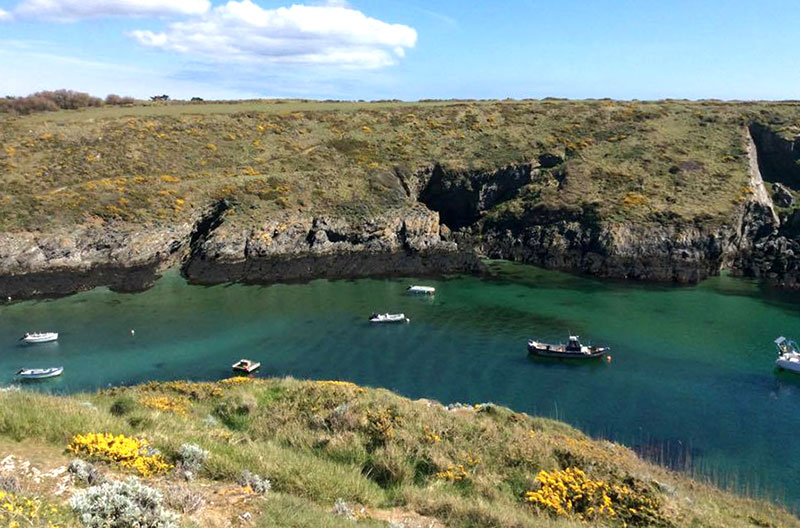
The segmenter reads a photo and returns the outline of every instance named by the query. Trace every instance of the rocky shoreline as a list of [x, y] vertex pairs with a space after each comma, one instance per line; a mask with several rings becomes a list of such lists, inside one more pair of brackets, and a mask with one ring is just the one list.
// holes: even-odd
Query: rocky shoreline
[[547, 153], [528, 163], [514, 164], [490, 172], [448, 171], [436, 164], [411, 174], [396, 171], [395, 175], [408, 196], [407, 204], [368, 218], [349, 219], [336, 216], [283, 212], [252, 226], [227, 218], [231, 204], [219, 200], [185, 224], [153, 229], [126, 225], [83, 227], [77, 230], [52, 233], [0, 233], [0, 299], [60, 296], [105, 285], [119, 291], [138, 291], [150, 287], [161, 271], [179, 264], [185, 277], [193, 283], [249, 282], [254, 283], [390, 275], [427, 275], [481, 272], [483, 257], [509, 259], [551, 268], [605, 277], [685, 283], [695, 283], [728, 268], [735, 274], [760, 278], [782, 287], [800, 288], [800, 215], [778, 216], [761, 174], [781, 174], [781, 184], [794, 185], [799, 176], [783, 169], [797, 164], [797, 144], [753, 124], [745, 138], [750, 166], [750, 191], [734, 218], [720, 225], [613, 222], [601, 220], [591, 207], [568, 209], [531, 208], [520, 214], [486, 214], [494, 207], [513, 198], [530, 182], [563, 178], [563, 158]]

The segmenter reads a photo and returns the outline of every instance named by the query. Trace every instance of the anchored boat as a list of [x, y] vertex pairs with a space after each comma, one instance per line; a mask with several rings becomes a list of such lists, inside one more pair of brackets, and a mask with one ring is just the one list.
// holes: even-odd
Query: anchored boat
[[261, 364], [260, 362], [256, 362], [248, 359], [241, 359], [236, 363], [232, 365], [233, 370], [238, 372], [251, 373], [260, 368]]
[[53, 367], [55, 368], [37, 369], [20, 369], [16, 375], [21, 379], [41, 379], [55, 377], [61, 375], [63, 372], [63, 367]]
[[416, 294], [435, 295], [435, 288], [433, 287], [426, 286], [412, 285], [407, 288], [408, 293]]
[[370, 316], [369, 321], [373, 323], [391, 323], [410, 322], [410, 319], [403, 314], [402, 313], [398, 314], [377, 314], [375, 313]]
[[800, 373], [800, 349], [795, 341], [786, 338], [782, 336], [775, 340], [775, 343], [778, 350], [778, 356], [774, 363], [778, 368], [798, 373]]
[[19, 339], [25, 343], [32, 344], [44, 343], [56, 341], [58, 338], [59, 334], [55, 332], [37, 332], [33, 333], [26, 333]]
[[528, 340], [528, 350], [530, 355], [545, 357], [551, 357], [577, 359], [589, 359], [602, 357], [611, 348], [585, 345], [581, 344], [579, 340], [579, 336], [569, 336], [568, 344], [548, 344], [533, 340]]

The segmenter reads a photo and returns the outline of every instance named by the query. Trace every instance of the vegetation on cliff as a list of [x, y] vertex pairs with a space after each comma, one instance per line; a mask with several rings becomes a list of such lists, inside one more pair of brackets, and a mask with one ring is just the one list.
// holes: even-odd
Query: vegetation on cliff
[[224, 198], [237, 205], [228, 216], [249, 223], [275, 211], [307, 211], [356, 217], [407, 203], [409, 187], [402, 180], [436, 163], [453, 170], [486, 171], [542, 158], [561, 169], [543, 175], [521, 189], [517, 198], [503, 204], [504, 211], [521, 211], [532, 206], [578, 210], [588, 207], [604, 219], [668, 222], [725, 221], [749, 194], [744, 136], [746, 124], [754, 120], [775, 124], [785, 131], [800, 122], [800, 108], [795, 104], [664, 101], [648, 102], [533, 100], [529, 101], [336, 103], [283, 101], [122, 106], [45, 113], [24, 117], [0, 116], [0, 230], [47, 229], [56, 226], [123, 221], [154, 225], [189, 218], [194, 210]]
[[[173, 526], [178, 512], [181, 527], [238, 525], [271, 526], [497, 526], [800, 526], [795, 516], [761, 501], [740, 498], [639, 459], [631, 450], [611, 442], [593, 440], [564, 424], [522, 414], [491, 404], [446, 407], [431, 401], [411, 401], [384, 390], [365, 389], [346, 382], [237, 378], [214, 383], [164, 382], [61, 398], [17, 390], [0, 393], [0, 451], [5, 457], [0, 469], [0, 521], [10, 526], [80, 526], [77, 513], [90, 525], [103, 525], [103, 502], [116, 492], [125, 496], [113, 503], [118, 512], [146, 511], [154, 526]], [[68, 474], [65, 468], [76, 455], [85, 461], [71, 464]]]

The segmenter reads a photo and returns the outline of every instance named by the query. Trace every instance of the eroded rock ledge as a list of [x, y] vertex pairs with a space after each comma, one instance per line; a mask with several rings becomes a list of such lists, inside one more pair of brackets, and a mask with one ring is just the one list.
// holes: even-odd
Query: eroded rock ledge
[[473, 252], [461, 250], [457, 244], [442, 238], [437, 214], [419, 205], [415, 205], [356, 222], [333, 217], [315, 217], [310, 215], [288, 214], [269, 220], [256, 229], [243, 229], [224, 222], [197, 245], [182, 269], [190, 282], [213, 283], [233, 281], [264, 282], [384, 275], [435, 274], [453, 272], [478, 272], [483, 265]]

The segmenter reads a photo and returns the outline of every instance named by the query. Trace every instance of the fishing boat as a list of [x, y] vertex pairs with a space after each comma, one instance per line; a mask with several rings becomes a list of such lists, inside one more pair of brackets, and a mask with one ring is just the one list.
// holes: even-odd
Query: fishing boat
[[426, 286], [412, 285], [407, 288], [407, 291], [412, 294], [416, 294], [435, 295], [435, 288], [433, 287]]
[[242, 359], [232, 365], [233, 370], [238, 372], [251, 373], [260, 368], [261, 364], [260, 362], [256, 362], [248, 359]]
[[21, 379], [42, 379], [54, 377], [61, 375], [63, 372], [63, 367], [53, 367], [55, 368], [37, 369], [21, 369], [15, 374]]
[[545, 357], [579, 359], [589, 359], [602, 357], [611, 348], [585, 345], [581, 344], [578, 336], [570, 335], [567, 344], [548, 344], [533, 340], [528, 340], [528, 350], [530, 355]]
[[800, 349], [795, 341], [786, 338], [782, 336], [774, 341], [778, 350], [778, 356], [774, 363], [778, 368], [798, 373], [800, 373]]
[[44, 343], [56, 341], [58, 338], [59, 334], [55, 332], [37, 332], [33, 333], [26, 333], [19, 339], [25, 343], [32, 344]]
[[388, 314], [390, 313], [380, 314], [374, 313], [370, 316], [369, 321], [373, 323], [391, 323], [410, 322], [410, 319], [406, 317], [403, 313], [397, 314]]

